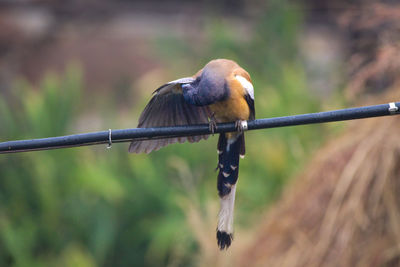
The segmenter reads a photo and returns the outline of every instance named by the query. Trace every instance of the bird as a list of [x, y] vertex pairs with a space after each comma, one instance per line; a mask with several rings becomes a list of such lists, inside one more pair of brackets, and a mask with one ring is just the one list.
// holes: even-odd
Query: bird
[[[254, 90], [249, 73], [232, 60], [226, 59], [214, 59], [209, 62], [193, 76], [179, 79], [166, 83], [154, 91], [151, 99], [144, 109], [139, 118], [138, 128], [188, 125], [208, 123], [211, 132], [213, 135], [218, 123], [235, 122], [237, 132], [220, 133], [217, 146], [218, 159], [217, 172], [217, 188], [220, 201], [220, 208], [216, 233], [217, 244], [220, 250], [229, 249], [233, 239], [233, 229], [234, 205], [239, 169], [239, 159], [245, 156], [245, 143], [244, 132], [245, 122], [255, 119]], [[149, 153], [170, 144], [188, 141], [192, 143], [207, 139], [210, 135], [198, 135], [200, 136], [177, 137], [154, 140], [134, 140], [130, 143], [129, 152], [134, 153]]]

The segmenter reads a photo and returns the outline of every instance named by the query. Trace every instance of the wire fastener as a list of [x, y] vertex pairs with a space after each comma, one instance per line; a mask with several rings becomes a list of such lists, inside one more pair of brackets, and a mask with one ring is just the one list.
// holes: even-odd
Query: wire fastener
[[390, 102], [389, 104], [389, 108], [388, 110], [390, 114], [395, 114], [397, 113], [399, 109], [394, 102]]
[[108, 146], [105, 148], [110, 149], [112, 146], [112, 131], [113, 130], [109, 129], [108, 134]]
[[248, 129], [248, 124], [246, 120], [242, 120], [241, 122], [240, 120], [240, 126], [243, 131], [249, 130]]

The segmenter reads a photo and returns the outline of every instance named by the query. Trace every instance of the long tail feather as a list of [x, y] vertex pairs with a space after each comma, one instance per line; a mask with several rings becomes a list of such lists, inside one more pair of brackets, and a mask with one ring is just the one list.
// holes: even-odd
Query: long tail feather
[[221, 206], [219, 214], [219, 220], [217, 230], [217, 237], [218, 245], [221, 250], [226, 249], [230, 246], [233, 238], [233, 222], [234, 206], [236, 187], [236, 183], [238, 178], [239, 164], [239, 160], [240, 156], [244, 156], [245, 149], [244, 148], [244, 134], [228, 134], [229, 139], [226, 134], [221, 134], [219, 138], [218, 145], [219, 160], [217, 168], [219, 170], [217, 187], [221, 202]]

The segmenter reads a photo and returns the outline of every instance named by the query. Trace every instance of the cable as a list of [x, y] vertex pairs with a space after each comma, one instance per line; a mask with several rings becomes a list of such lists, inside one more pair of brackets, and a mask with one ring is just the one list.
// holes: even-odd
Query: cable
[[[0, 154], [53, 149], [102, 144], [107, 144], [110, 148], [112, 143], [123, 142], [128, 142], [132, 140], [141, 140], [200, 135], [211, 134], [208, 124], [193, 125], [166, 127], [125, 129], [111, 130], [89, 133], [78, 134], [29, 140], [23, 140], [0, 142]], [[392, 102], [387, 104], [376, 105], [323, 112], [281, 117], [259, 119], [247, 122], [247, 129], [251, 130], [301, 125], [330, 122], [383, 116], [400, 114], [400, 102]], [[218, 125], [214, 133], [231, 132], [236, 131], [235, 123], [223, 123]]]

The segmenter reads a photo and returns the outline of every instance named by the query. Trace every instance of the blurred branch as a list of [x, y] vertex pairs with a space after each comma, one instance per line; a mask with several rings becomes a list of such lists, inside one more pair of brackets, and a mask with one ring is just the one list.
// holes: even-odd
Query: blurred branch
[[[139, 140], [157, 139], [174, 137], [191, 136], [211, 134], [208, 123], [199, 125], [192, 125], [168, 127], [146, 128], [122, 129], [79, 134], [65, 136], [28, 140], [10, 141], [0, 143], [0, 154], [31, 151], [44, 150], [101, 144], [110, 144], [120, 142], [128, 142], [134, 139]], [[270, 118], [253, 120], [248, 122], [248, 130], [283, 127], [301, 125], [348, 120], [358, 119], [400, 114], [400, 102], [393, 103], [345, 109], [323, 112], [281, 117]], [[235, 123], [222, 123], [217, 125], [216, 133], [232, 132], [236, 131]]]

